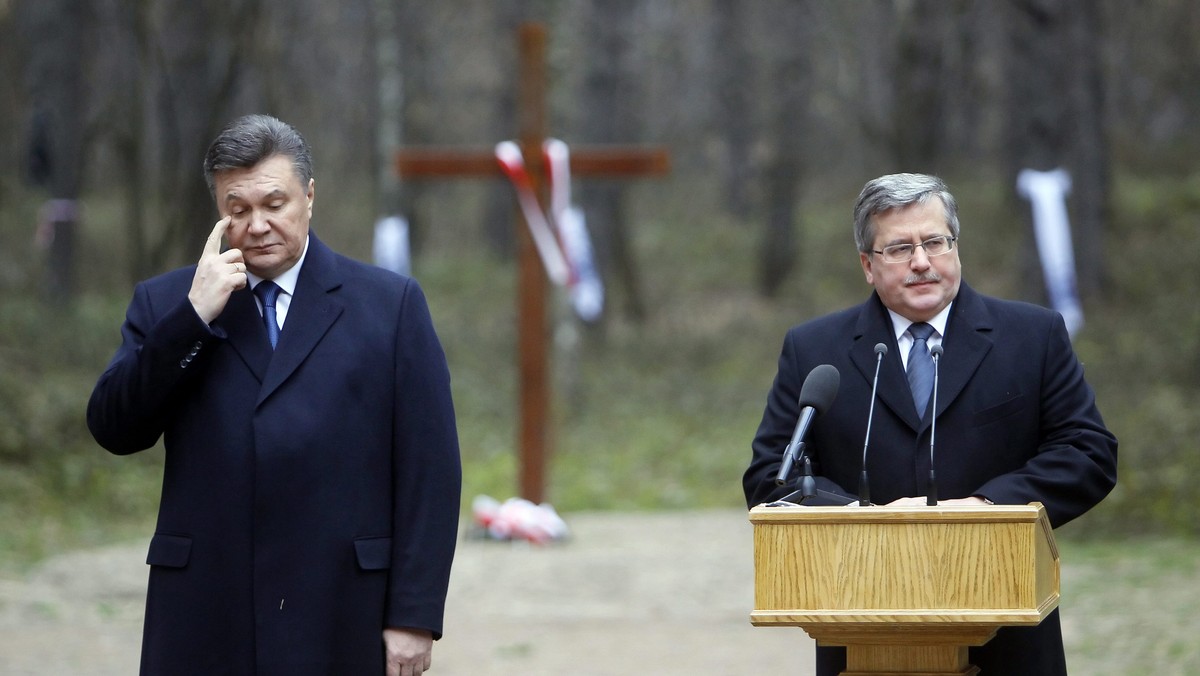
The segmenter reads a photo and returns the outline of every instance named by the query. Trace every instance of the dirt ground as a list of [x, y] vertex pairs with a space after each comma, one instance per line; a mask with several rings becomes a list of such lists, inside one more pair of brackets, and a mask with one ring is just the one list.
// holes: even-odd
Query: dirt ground
[[[698, 512], [564, 515], [572, 533], [569, 541], [546, 547], [461, 539], [455, 562], [446, 617], [445, 637], [435, 645], [432, 675], [608, 676], [618, 674], [690, 674], [811, 673], [813, 643], [799, 628], [753, 628], [747, 619], [752, 605], [752, 531], [744, 510]], [[146, 577], [145, 541], [55, 556], [22, 579], [0, 579], [0, 676], [36, 676], [66, 674], [121, 676], [136, 675]]]

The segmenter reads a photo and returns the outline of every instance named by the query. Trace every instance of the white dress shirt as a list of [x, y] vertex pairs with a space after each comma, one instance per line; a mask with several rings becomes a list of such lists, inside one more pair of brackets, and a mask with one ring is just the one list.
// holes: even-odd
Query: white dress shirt
[[[889, 309], [888, 311], [891, 318], [904, 370], [907, 371], [907, 361], [909, 352], [915, 339], [908, 330], [914, 322]], [[942, 343], [950, 310], [953, 302], [926, 323], [933, 327], [934, 333], [927, 341], [927, 345], [931, 348]]]
[[[292, 267], [272, 280], [280, 287], [281, 291], [276, 300], [276, 307], [277, 321], [281, 332], [284, 325], [292, 297], [295, 290], [299, 274], [305, 259], [309, 242], [307, 236], [301, 258]], [[255, 288], [263, 279], [247, 271], [247, 275], [251, 289]], [[263, 311], [261, 300], [255, 294], [255, 300], [261, 315]]]

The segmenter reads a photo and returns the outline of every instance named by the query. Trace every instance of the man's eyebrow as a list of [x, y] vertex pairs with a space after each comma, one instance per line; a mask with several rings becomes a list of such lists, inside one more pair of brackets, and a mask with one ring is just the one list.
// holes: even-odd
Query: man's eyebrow
[[[926, 234], [918, 235], [919, 239], [919, 243], [923, 243], [928, 240], [940, 237], [951, 237], [952, 235], [948, 233], [941, 233], [940, 232], [933, 234]], [[887, 242], [882, 246], [890, 246], [902, 244], [917, 244], [906, 238], [897, 238]]]
[[[280, 188], [276, 188], [268, 192], [264, 197], [265, 200], [274, 200], [288, 196], [286, 190]], [[228, 203], [239, 200], [246, 200], [241, 193], [235, 191], [227, 194], [224, 199], [225, 203]]]

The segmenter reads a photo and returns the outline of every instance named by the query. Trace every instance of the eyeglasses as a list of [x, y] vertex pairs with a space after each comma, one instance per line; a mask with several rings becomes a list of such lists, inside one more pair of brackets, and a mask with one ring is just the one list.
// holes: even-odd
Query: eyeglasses
[[918, 244], [898, 244], [887, 246], [880, 250], [872, 250], [875, 254], [880, 254], [884, 262], [891, 263], [900, 263], [910, 261], [915, 254], [916, 247], [921, 247], [927, 256], [931, 257], [938, 256], [948, 253], [954, 248], [957, 237], [946, 235], [942, 235], [930, 238]]

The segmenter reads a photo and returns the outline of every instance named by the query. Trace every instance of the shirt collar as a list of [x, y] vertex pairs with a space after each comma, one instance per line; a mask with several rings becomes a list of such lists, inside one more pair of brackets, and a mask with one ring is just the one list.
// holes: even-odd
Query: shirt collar
[[[937, 337], [944, 338], [949, 315], [953, 301], [942, 310], [942, 311], [926, 322], [934, 328]], [[904, 317], [889, 308], [888, 312], [892, 322], [894, 333], [898, 343], [903, 335], [914, 322], [909, 319]]]

